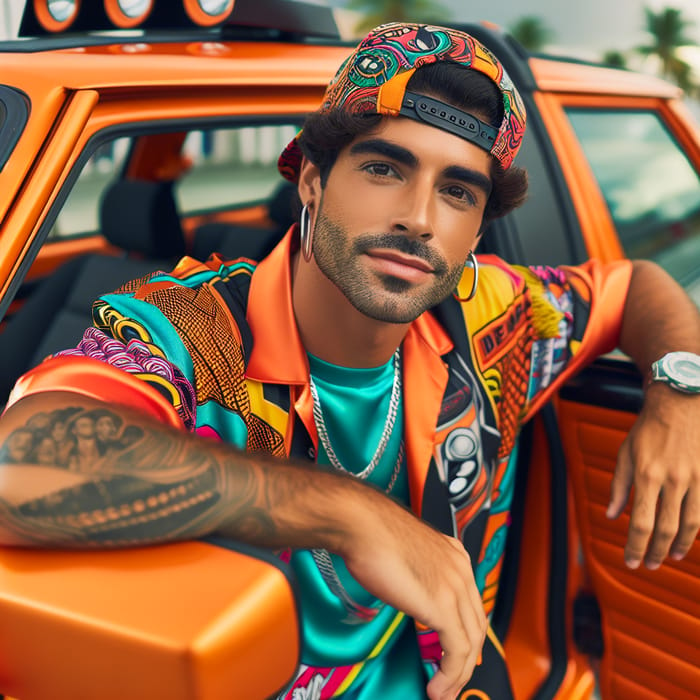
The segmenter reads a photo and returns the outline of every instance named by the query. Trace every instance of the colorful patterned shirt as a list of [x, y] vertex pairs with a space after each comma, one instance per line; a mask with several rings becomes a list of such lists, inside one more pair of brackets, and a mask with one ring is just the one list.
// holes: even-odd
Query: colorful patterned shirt
[[[628, 260], [606, 265], [593, 261], [575, 268], [515, 268], [492, 256], [480, 256], [479, 293], [468, 303], [451, 299], [419, 317], [410, 327], [402, 344], [403, 420], [408, 495], [412, 511], [442, 531], [460, 538], [471, 557], [487, 614], [492, 612], [498, 587], [513, 492], [516, 442], [521, 427], [566, 379], [597, 356], [616, 347], [631, 268]], [[294, 227], [267, 258], [258, 264], [248, 260], [226, 262], [215, 256], [203, 264], [185, 257], [170, 274], [158, 273], [100, 298], [93, 307], [93, 322], [76, 348], [49, 359], [18, 382], [10, 402], [30, 393], [57, 387], [132, 406], [180, 428], [254, 450], [307, 459], [320, 451], [309, 382], [309, 362], [298, 335], [292, 308], [290, 263]], [[377, 643], [335, 664], [305, 658], [284, 698], [337, 698], [361, 678], [362, 667], [393, 637], [405, 631], [401, 614], [388, 616]], [[436, 632], [416, 626], [415, 636], [428, 677], [436, 670], [442, 654]], [[491, 679], [508, 684], [506, 671], [476, 673], [469, 687], [478, 687], [482, 697], [508, 697]], [[481, 668], [492, 669], [504, 660], [501, 645], [490, 630]]]

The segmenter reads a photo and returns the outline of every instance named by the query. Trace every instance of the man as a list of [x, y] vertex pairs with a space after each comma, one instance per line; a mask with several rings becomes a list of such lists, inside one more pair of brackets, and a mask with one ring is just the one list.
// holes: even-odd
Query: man
[[[75, 349], [48, 360], [19, 381], [0, 426], [0, 441], [6, 446], [38, 416], [57, 409], [108, 410], [132, 437], [125, 449], [108, 451], [87, 474], [42, 468], [42, 480], [31, 479], [33, 464], [2, 466], [0, 536], [4, 545], [119, 546], [196, 537], [212, 532], [282, 551], [294, 568], [299, 584], [303, 627], [302, 667], [283, 697], [410, 698], [431, 698], [455, 698], [467, 683], [475, 697], [511, 697], [502, 650], [487, 623], [498, 582], [504, 527], [512, 493], [513, 451], [519, 428], [569, 375], [602, 352], [620, 345], [645, 373], [668, 351], [700, 352], [700, 320], [692, 303], [670, 278], [653, 264], [626, 262], [556, 270], [515, 268], [489, 257], [479, 269], [473, 253], [485, 221], [511, 210], [525, 197], [526, 177], [513, 163], [526, 121], [520, 98], [496, 58], [470, 36], [447, 28], [391, 23], [371, 32], [339, 70], [320, 107], [279, 161], [282, 174], [297, 183], [303, 207], [300, 222], [263, 262], [184, 259], [170, 275], [160, 273], [105, 296], [93, 307], [94, 325]], [[698, 419], [700, 400], [679, 383], [650, 382], [644, 408], [621, 453], [608, 515], [617, 517], [635, 485], [627, 564], [656, 568], [668, 554], [680, 559], [692, 546], [700, 519]]]

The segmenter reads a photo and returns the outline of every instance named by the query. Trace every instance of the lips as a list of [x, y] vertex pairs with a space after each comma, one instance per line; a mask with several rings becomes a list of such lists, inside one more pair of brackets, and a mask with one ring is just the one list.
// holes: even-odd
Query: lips
[[411, 268], [423, 273], [429, 274], [434, 272], [434, 268], [429, 263], [423, 259], [415, 256], [409, 255], [390, 249], [371, 249], [365, 252], [369, 257], [390, 263]]

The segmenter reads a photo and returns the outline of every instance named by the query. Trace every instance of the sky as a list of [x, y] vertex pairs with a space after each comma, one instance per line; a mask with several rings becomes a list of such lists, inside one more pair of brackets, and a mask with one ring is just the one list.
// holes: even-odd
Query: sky
[[488, 20], [506, 28], [513, 25], [517, 19], [526, 15], [538, 16], [554, 32], [554, 49], [588, 58], [599, 58], [606, 50], [617, 50], [624, 52], [646, 42], [644, 7], [648, 7], [656, 12], [668, 6], [681, 10], [682, 16], [695, 23], [686, 32], [700, 45], [700, 0], [525, 0], [440, 0], [442, 4], [451, 10], [453, 19], [468, 21]]

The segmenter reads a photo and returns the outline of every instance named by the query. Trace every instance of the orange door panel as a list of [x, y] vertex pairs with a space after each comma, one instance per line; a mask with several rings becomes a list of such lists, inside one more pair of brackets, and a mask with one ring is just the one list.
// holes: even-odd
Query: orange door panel
[[585, 560], [601, 610], [604, 651], [600, 675], [600, 687], [604, 700], [697, 700], [700, 694], [700, 546], [697, 542], [683, 562], [668, 561], [656, 572], [642, 567], [634, 572], [624, 565], [624, 550], [629, 522], [629, 505], [617, 521], [609, 521], [605, 516], [618, 450], [636, 416], [633, 408], [635, 389], [641, 401], [640, 379], [631, 375], [618, 381], [606, 368], [594, 367], [581, 375], [574, 385], [563, 389], [559, 413], [561, 433], [574, 495]]

